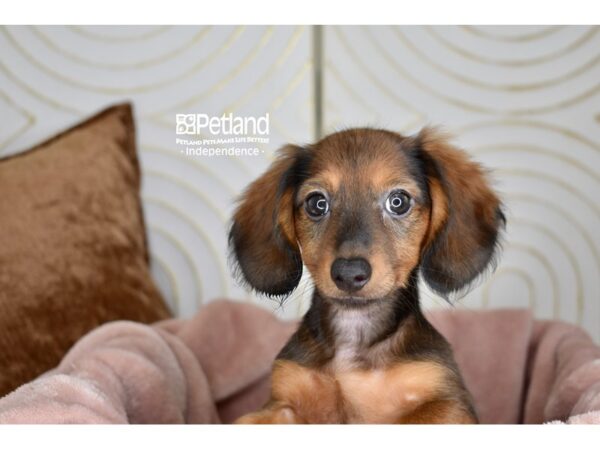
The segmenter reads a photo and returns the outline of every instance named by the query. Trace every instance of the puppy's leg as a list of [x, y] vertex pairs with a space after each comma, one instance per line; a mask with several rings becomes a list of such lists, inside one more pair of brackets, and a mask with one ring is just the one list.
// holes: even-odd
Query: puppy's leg
[[412, 412], [401, 417], [397, 423], [410, 424], [477, 424], [478, 420], [464, 405], [459, 402], [450, 400], [434, 400], [423, 404], [418, 407]]
[[291, 407], [279, 404], [274, 404], [259, 411], [245, 415], [236, 420], [234, 424], [298, 424], [303, 423]]

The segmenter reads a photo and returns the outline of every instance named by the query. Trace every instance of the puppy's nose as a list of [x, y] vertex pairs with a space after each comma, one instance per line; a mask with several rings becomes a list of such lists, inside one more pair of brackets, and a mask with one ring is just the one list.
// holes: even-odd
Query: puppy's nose
[[339, 289], [348, 292], [354, 292], [359, 290], [369, 281], [371, 274], [371, 266], [365, 259], [361, 258], [346, 259], [338, 258], [333, 263], [331, 267], [331, 277]]

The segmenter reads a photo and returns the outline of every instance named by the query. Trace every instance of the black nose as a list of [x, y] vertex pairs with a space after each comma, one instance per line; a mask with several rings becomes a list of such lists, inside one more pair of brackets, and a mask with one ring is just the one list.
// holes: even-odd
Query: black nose
[[347, 259], [339, 258], [334, 261], [331, 267], [331, 277], [339, 289], [349, 292], [354, 292], [359, 290], [369, 281], [371, 274], [371, 266], [365, 259], [361, 258]]

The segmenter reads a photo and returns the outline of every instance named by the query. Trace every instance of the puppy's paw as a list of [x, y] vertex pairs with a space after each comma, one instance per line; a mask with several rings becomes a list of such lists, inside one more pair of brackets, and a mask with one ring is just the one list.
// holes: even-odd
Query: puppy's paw
[[248, 414], [241, 417], [234, 422], [236, 424], [298, 424], [303, 423], [296, 414], [291, 407], [283, 406], [285, 407], [281, 407], [264, 409], [260, 411]]

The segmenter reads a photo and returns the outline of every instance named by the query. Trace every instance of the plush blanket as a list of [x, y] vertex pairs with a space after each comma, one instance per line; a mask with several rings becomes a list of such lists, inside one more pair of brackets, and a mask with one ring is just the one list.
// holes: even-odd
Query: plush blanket
[[[268, 399], [270, 367], [275, 356], [295, 328], [295, 323], [283, 322], [259, 307], [219, 300], [207, 305], [194, 317], [188, 320], [174, 319], [149, 326], [128, 322], [114, 322], [98, 328], [79, 341], [64, 358], [58, 367], [0, 399], [0, 423], [230, 423], [242, 414], [259, 408]], [[482, 423], [541, 423], [553, 421], [572, 423], [600, 423], [600, 348], [579, 328], [559, 322], [535, 321], [526, 310], [473, 311], [457, 310], [439, 310], [428, 314], [431, 321], [451, 343], [467, 385], [474, 397], [476, 408]]]

